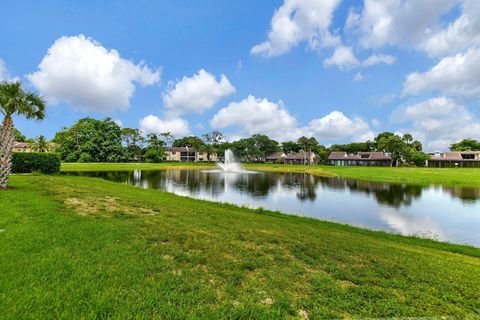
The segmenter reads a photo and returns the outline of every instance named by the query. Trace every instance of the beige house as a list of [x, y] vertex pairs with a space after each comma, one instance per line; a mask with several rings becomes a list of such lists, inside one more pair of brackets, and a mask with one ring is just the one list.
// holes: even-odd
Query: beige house
[[329, 155], [328, 160], [330, 165], [341, 166], [392, 166], [393, 161], [390, 155], [386, 153], [382, 152], [360, 152], [352, 154], [348, 154], [347, 152], [339, 151], [334, 151]]
[[219, 160], [216, 154], [211, 154], [209, 159], [206, 152], [201, 152], [189, 147], [174, 147], [168, 148], [165, 152], [164, 161], [191, 162], [202, 162], [211, 161], [216, 162]]
[[265, 162], [270, 163], [296, 164], [311, 165], [316, 163], [316, 154], [312, 152], [303, 152], [286, 154], [283, 152], [276, 152], [265, 157]]
[[29, 143], [21, 142], [17, 142], [17, 141], [14, 143], [13, 152], [29, 152], [31, 151]]
[[437, 152], [429, 155], [432, 157], [427, 161], [427, 167], [448, 168], [453, 168], [457, 167], [464, 168], [480, 168], [480, 151], [463, 151], [461, 152], [445, 152], [443, 153]]

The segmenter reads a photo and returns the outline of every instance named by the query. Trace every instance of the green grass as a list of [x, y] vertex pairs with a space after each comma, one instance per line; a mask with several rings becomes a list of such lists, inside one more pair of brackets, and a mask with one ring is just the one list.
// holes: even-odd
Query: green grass
[[11, 178], [12, 189], [0, 193], [0, 314], [2, 319], [37, 318], [88, 319], [92, 318], [225, 319], [305, 319], [356, 317], [428, 317], [451, 316], [471, 319], [480, 317], [480, 249], [365, 230], [332, 223], [180, 197], [156, 190], [146, 190], [93, 178], [65, 176], [19, 175]]
[[[286, 172], [297, 172], [301, 173], [305, 172], [321, 176], [338, 176], [349, 178], [379, 182], [402, 183], [425, 185], [432, 184], [449, 186], [472, 187], [480, 187], [480, 169], [446, 168], [441, 169], [437, 168], [409, 168], [401, 167], [397, 168], [383, 167], [346, 167], [324, 166], [281, 165], [273, 164], [247, 164], [243, 166], [248, 169], [255, 170]], [[149, 164], [143, 163], [127, 163], [123, 164], [89, 163], [80, 164], [76, 163], [66, 163], [62, 164], [62, 171], [104, 171], [127, 170], [139, 169], [146, 170], [172, 169], [179, 168], [196, 168], [215, 167], [214, 163], [191, 163], [187, 164], [175, 162], [170, 163]]]

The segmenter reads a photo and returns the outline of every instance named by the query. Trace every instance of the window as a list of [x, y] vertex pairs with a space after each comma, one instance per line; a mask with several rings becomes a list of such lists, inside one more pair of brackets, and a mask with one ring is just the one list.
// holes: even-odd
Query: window
[[475, 159], [475, 155], [473, 154], [461, 154], [462, 158], [462, 159], [467, 160], [473, 160]]

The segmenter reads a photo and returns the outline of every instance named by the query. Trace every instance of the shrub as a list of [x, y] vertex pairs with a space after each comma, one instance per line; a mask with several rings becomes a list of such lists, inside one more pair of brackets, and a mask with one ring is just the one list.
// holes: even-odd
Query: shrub
[[36, 171], [47, 174], [59, 173], [60, 169], [61, 163], [59, 154], [55, 153], [39, 153], [21, 152], [19, 153], [13, 153], [13, 157], [12, 170], [13, 173], [30, 173]]
[[91, 158], [90, 154], [89, 154], [85, 152], [83, 152], [80, 156], [78, 160], [78, 162], [84, 163], [88, 162], [92, 162], [92, 158]]

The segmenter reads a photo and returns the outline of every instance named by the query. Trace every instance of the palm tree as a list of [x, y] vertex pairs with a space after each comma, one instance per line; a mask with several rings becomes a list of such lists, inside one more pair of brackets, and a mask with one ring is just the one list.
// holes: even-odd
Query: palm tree
[[159, 134], [164, 137], [168, 147], [171, 147], [172, 143], [173, 143], [174, 137], [171, 133], [172, 132], [164, 132]]
[[21, 115], [28, 119], [42, 120], [45, 116], [45, 106], [46, 102], [42, 97], [35, 93], [25, 91], [19, 81], [15, 82], [8, 82], [4, 81], [0, 83], [0, 112], [5, 116], [2, 124], [2, 128], [0, 132], [0, 189], [7, 189], [8, 179], [11, 172], [12, 160], [12, 153], [15, 137], [15, 130], [12, 118], [15, 115]]
[[49, 144], [45, 136], [41, 135], [40, 136], [36, 138], [34, 143], [32, 145], [32, 150], [36, 152], [42, 152], [42, 153], [50, 151], [49, 150]]

